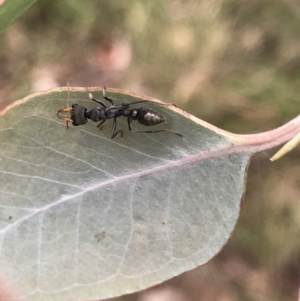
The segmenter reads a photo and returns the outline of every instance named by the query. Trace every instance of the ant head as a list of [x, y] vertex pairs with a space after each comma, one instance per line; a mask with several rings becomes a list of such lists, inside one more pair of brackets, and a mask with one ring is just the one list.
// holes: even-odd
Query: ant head
[[71, 116], [70, 118], [74, 126], [83, 125], [87, 123], [86, 112], [87, 110], [88, 109], [83, 106], [77, 104], [73, 104], [70, 111], [71, 112]]
[[[87, 109], [83, 106], [77, 104], [73, 104], [72, 106], [69, 105], [70, 97], [69, 80], [67, 84], [68, 90], [68, 91], [67, 107], [58, 110], [57, 115], [58, 118], [65, 121], [66, 122], [66, 126], [68, 129], [68, 123], [71, 122], [75, 126], [82, 125], [87, 123], [86, 113]], [[69, 112], [70, 116], [68, 117], [63, 115], [63, 114]]]
[[[62, 120], [66, 121], [66, 125], [68, 129], [68, 123], [71, 122], [75, 126], [82, 125], [87, 123], [86, 113], [87, 109], [83, 106], [77, 104], [73, 104], [71, 107], [67, 107], [60, 109], [57, 113], [57, 117]], [[70, 117], [65, 116], [61, 115], [61, 114], [69, 112], [70, 112]]]

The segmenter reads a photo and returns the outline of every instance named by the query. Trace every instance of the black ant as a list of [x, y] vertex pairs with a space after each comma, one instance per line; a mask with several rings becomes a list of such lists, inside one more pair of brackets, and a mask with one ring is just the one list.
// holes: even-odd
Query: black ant
[[[76, 104], [60, 109], [57, 113], [57, 117], [65, 121], [68, 129], [68, 123], [71, 122], [74, 126], [83, 125], [87, 123], [89, 119], [95, 122], [101, 121], [97, 126], [100, 130], [104, 122], [108, 119], [114, 119], [111, 137], [112, 140], [119, 132], [122, 138], [123, 133], [121, 129], [116, 132], [117, 122], [117, 118], [122, 116], [127, 118], [129, 132], [132, 131], [131, 122], [136, 119], [141, 124], [147, 126], [151, 126], [159, 124], [165, 121], [164, 117], [153, 109], [145, 107], [137, 108], [130, 108], [131, 105], [147, 102], [151, 102], [152, 101], [144, 100], [128, 103], [124, 103], [119, 106], [115, 105], [114, 100], [106, 96], [106, 89], [104, 86], [103, 91], [103, 98], [112, 104], [108, 107], [101, 101], [94, 98], [92, 93], [89, 92], [89, 97], [92, 101], [97, 102], [100, 106], [88, 111], [86, 107]], [[134, 132], [146, 133], [169, 132], [173, 133], [179, 136], [183, 136], [181, 134], [175, 131], [167, 129], [161, 129], [163, 130], [137, 131]], [[61, 116], [60, 113], [64, 113], [69, 111], [71, 115], [70, 117]], [[68, 90], [68, 101], [69, 99], [69, 88]]]

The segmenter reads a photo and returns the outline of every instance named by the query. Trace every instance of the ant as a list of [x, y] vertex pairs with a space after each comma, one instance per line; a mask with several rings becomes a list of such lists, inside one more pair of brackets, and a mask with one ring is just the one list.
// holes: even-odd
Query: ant
[[[57, 113], [57, 117], [67, 122], [65, 127], [69, 128], [67, 123], [72, 122], [73, 126], [83, 125], [87, 123], [89, 119], [95, 122], [101, 121], [97, 126], [100, 130], [104, 122], [108, 119], [114, 119], [113, 124], [111, 139], [115, 138], [117, 134], [123, 135], [122, 130], [116, 131], [117, 123], [117, 118], [122, 116], [127, 118], [129, 132], [133, 130], [131, 126], [133, 120], [137, 120], [141, 124], [147, 126], [151, 126], [159, 124], [165, 121], [164, 117], [153, 109], [145, 107], [137, 108], [130, 108], [131, 105], [147, 102], [151, 102], [152, 101], [144, 100], [127, 103], [123, 103], [119, 106], [115, 105], [114, 100], [106, 96], [106, 86], [103, 89], [103, 98], [108, 101], [111, 105], [108, 107], [101, 101], [94, 98], [92, 93], [87, 90], [89, 93], [89, 98], [93, 101], [101, 105], [89, 111], [88, 112], [87, 108], [81, 105], [75, 104], [61, 109]], [[182, 135], [175, 131], [167, 129], [160, 129], [162, 130], [136, 131], [134, 132], [145, 133], [170, 132], [182, 137]], [[70, 112], [70, 117], [61, 116], [60, 113]], [[68, 102], [69, 100], [69, 87], [68, 85]]]

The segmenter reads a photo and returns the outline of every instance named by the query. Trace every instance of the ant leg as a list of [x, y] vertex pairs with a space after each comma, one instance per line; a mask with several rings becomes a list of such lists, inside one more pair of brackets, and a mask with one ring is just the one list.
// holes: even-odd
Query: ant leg
[[116, 124], [117, 126], [116, 118], [114, 118], [114, 120], [112, 132], [111, 138], [112, 140], [115, 136]]
[[122, 138], [123, 134], [122, 130], [120, 130], [116, 132], [115, 132], [117, 124], [116, 118], [114, 118], [113, 128], [112, 132], [111, 139], [114, 139], [117, 134], [120, 133], [120, 134]]
[[[123, 103], [125, 104], [131, 106], [129, 105], [144, 103], [149, 102], [147, 103], [152, 103], [163, 106], [171, 106], [178, 107], [175, 104], [171, 103], [161, 103], [150, 100], [140, 100], [131, 102], [127, 103]], [[113, 105], [115, 105], [113, 99], [108, 97], [106, 93], [106, 88], [104, 85], [103, 90], [103, 98], [110, 102]], [[91, 96], [90, 98], [92, 99]]]
[[115, 105], [112, 99], [106, 96], [106, 88], [104, 85], [103, 90], [103, 98], [110, 102], [112, 105]]
[[173, 130], [165, 129], [161, 129], [163, 130], [159, 130], [151, 131], [152, 130], [146, 131], [135, 131], [133, 132], [140, 133], [152, 133], [165, 132], [169, 132], [177, 135], [181, 137], [182, 137], [182, 133], [181, 135], [180, 133]]
[[100, 129], [98, 130], [101, 130], [102, 127], [101, 126], [106, 120], [107, 119], [103, 120], [96, 126]]
[[130, 132], [132, 130], [131, 126], [132, 120], [131, 116], [128, 116], [128, 121], [127, 119], [128, 123], [128, 128]]
[[90, 100], [91, 100], [98, 103], [104, 108], [106, 108], [105, 104], [99, 100], [98, 100], [94, 98], [92, 93], [90, 92], [89, 91], [89, 96]]

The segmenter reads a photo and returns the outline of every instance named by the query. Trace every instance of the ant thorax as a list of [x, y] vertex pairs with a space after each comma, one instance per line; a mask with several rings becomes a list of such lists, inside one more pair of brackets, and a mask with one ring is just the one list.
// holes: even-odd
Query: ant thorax
[[105, 120], [107, 118], [105, 109], [101, 108], [102, 107], [98, 107], [96, 108], [86, 112], [85, 115], [87, 118], [95, 122], [102, 121], [100, 120]]

